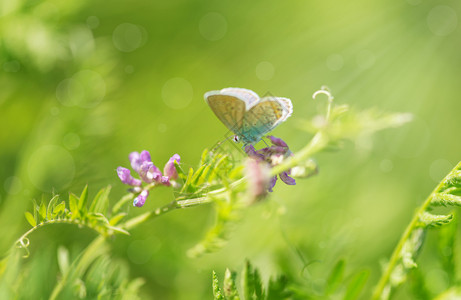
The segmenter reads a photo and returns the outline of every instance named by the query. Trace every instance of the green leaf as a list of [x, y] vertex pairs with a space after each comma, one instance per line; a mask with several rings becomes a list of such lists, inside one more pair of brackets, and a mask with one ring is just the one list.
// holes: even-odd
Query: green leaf
[[228, 156], [224, 155], [220, 156], [217, 156], [217, 158], [219, 158], [213, 167], [213, 170], [210, 175], [208, 179], [209, 182], [211, 182], [217, 177], [218, 177], [220, 172], [225, 172], [226, 174], [228, 173], [224, 165], [228, 163], [229, 159]]
[[43, 198], [42, 201], [40, 205], [39, 209], [38, 213], [39, 211], [40, 220], [42, 221], [46, 220], [47, 213], [46, 212], [46, 208]]
[[434, 194], [431, 201], [431, 205], [438, 206], [448, 206], [446, 205], [455, 206], [461, 206], [461, 196], [458, 196], [446, 193], [438, 193]]
[[36, 225], [36, 221], [33, 215], [29, 212], [25, 212], [25, 216], [27, 220], [32, 227], [35, 227]]
[[345, 262], [343, 259], [338, 261], [332, 270], [327, 280], [327, 282], [325, 290], [325, 295], [329, 295], [335, 292], [341, 283], [342, 282], [345, 268]]
[[74, 219], [78, 218], [80, 214], [79, 215], [78, 204], [78, 198], [75, 194], [71, 193], [69, 195], [69, 208], [71, 212], [72, 216], [72, 219]]
[[456, 280], [456, 258], [455, 256], [457, 252], [456, 248], [457, 224], [457, 220], [453, 219], [451, 223], [441, 228], [439, 232], [438, 251], [441, 263], [444, 270], [447, 273], [450, 286], [454, 284]]
[[183, 193], [189, 191], [189, 187], [191, 183], [191, 182], [194, 172], [193, 168], [189, 168], [189, 174], [188, 172], [187, 178], [180, 192], [181, 193]]
[[53, 217], [57, 217], [58, 215], [58, 217], [64, 212], [66, 207], [65, 208], [65, 203], [63, 200], [62, 202], [54, 207], [53, 212]]
[[206, 148], [205, 148], [202, 153], [201, 156], [200, 164], [198, 165], [205, 165], [208, 159], [209, 150]]
[[242, 273], [242, 283], [244, 299], [249, 300], [253, 299], [253, 295], [255, 294], [255, 280], [252, 267], [249, 261], [246, 261], [244, 269]]
[[237, 166], [230, 171], [228, 176], [229, 176], [230, 179], [238, 179], [244, 176], [245, 165], [239, 165], [241, 166]]
[[87, 216], [89, 222], [92, 222], [101, 223], [105, 225], [109, 225], [109, 221], [108, 220], [103, 214], [99, 213], [88, 213]]
[[[287, 290], [288, 279], [284, 276], [280, 276], [280, 277], [274, 279], [270, 279], [268, 284], [267, 295], [266, 300], [271, 300], [288, 299], [292, 299], [288, 297], [290, 297], [292, 293]], [[306, 297], [308, 296], [300, 298], [302, 297], [294, 298], [295, 299], [299, 299], [308, 298]]]
[[79, 198], [78, 203], [78, 209], [81, 215], [84, 216], [85, 216], [86, 211], [86, 207], [88, 199], [88, 185], [86, 185], [83, 190]]
[[101, 213], [105, 214], [109, 205], [109, 195], [111, 188], [111, 186], [107, 186], [107, 187], [100, 190], [95, 197], [92, 203], [91, 204], [89, 211], [92, 212]]
[[73, 286], [74, 293], [78, 298], [82, 299], [86, 298], [87, 294], [87, 289], [85, 283], [82, 279], [78, 278], [74, 281]]
[[365, 270], [359, 273], [353, 277], [347, 288], [344, 300], [353, 300], [357, 299], [360, 295], [367, 280], [369, 276], [369, 271]]
[[223, 289], [224, 291], [224, 296], [229, 300], [238, 300], [239, 298], [238, 292], [236, 286], [235, 280], [237, 275], [236, 272], [232, 272], [231, 270], [227, 268], [225, 272], [224, 279]]
[[48, 220], [52, 220], [54, 218], [53, 213], [54, 209], [59, 198], [59, 195], [56, 195], [52, 197], [48, 204], [47, 211], [47, 218]]
[[212, 286], [213, 290], [214, 300], [225, 300], [225, 298], [222, 293], [221, 289], [219, 287], [219, 281], [217, 277], [217, 275], [215, 271], [213, 271], [212, 276]]
[[199, 186], [203, 184], [208, 181], [209, 175], [210, 175], [210, 171], [212, 166], [207, 164], [203, 171], [201, 175], [196, 184]]
[[254, 273], [253, 271], [254, 276], [255, 294], [257, 299], [263, 299], [264, 297], [264, 289], [259, 272], [257, 269], [254, 269]]
[[453, 215], [434, 215], [428, 212], [423, 212], [420, 216], [420, 222], [425, 225], [423, 226], [433, 227], [437, 227], [450, 223], [453, 217]]
[[123, 218], [128, 214], [123, 212], [121, 213], [120, 213], [114, 216], [109, 220], [109, 223], [112, 227], [113, 226], [119, 223], [119, 221], [123, 219]]
[[206, 167], [206, 165], [201, 165], [197, 171], [196, 171], [191, 180], [191, 184], [196, 185], [201, 177]]
[[178, 177], [182, 179], [184, 181], [186, 181], [187, 177], [184, 171], [176, 160], [175, 159], [174, 163], [176, 170], [178, 174]]
[[35, 199], [33, 199], [33, 205], [34, 209], [33, 210], [37, 212], [38, 212], [40, 208]]
[[112, 231], [126, 235], [128, 235], [129, 237], [130, 233], [129, 232], [119, 227], [109, 226], [107, 228]]

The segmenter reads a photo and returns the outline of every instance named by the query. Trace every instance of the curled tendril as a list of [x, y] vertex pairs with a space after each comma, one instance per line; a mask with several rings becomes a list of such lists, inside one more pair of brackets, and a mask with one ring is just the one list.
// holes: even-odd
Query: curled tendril
[[313, 95], [313, 99], [314, 99], [318, 96], [316, 95], [322, 94], [326, 95], [328, 97], [328, 101], [331, 102], [332, 102], [334, 98], [331, 93], [329, 88], [326, 86], [322, 86], [321, 89], [316, 91]]
[[322, 86], [321, 89], [316, 91], [312, 96], [315, 101], [316, 97], [320, 94], [323, 94], [327, 96], [328, 98], [328, 103], [326, 115], [325, 119], [328, 121], [330, 119], [331, 109], [333, 102], [334, 97], [332, 95], [328, 87], [326, 86]]
[[25, 254], [21, 257], [26, 258], [30, 256], [30, 252], [28, 248], [30, 244], [30, 240], [26, 237], [24, 237], [20, 239], [16, 242], [16, 248], [20, 248], [25, 250]]

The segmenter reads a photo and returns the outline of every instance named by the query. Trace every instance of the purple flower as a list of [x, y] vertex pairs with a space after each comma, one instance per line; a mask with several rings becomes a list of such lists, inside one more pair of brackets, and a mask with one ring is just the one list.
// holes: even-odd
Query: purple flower
[[130, 173], [130, 170], [122, 167], [118, 167], [117, 169], [117, 173], [122, 183], [133, 186], [141, 186], [142, 183], [141, 180], [133, 178]]
[[280, 178], [285, 184], [290, 185], [295, 185], [296, 183], [295, 179], [293, 179], [293, 178], [289, 176], [289, 172], [281, 172], [283, 173], [279, 174]]
[[139, 169], [138, 173], [142, 180], [143, 181], [147, 183], [158, 182], [160, 182], [160, 178], [162, 177], [162, 174], [160, 170], [150, 161], [144, 161], [141, 165]]
[[270, 140], [272, 144], [278, 146], [288, 148], [288, 145], [280, 138], [279, 138], [272, 136], [267, 136]]
[[170, 186], [171, 184], [168, 176], [161, 176], [160, 180], [161, 184], [162, 184], [166, 186]]
[[[280, 163], [284, 158], [292, 155], [291, 151], [289, 150], [288, 146], [282, 139], [272, 136], [268, 136], [268, 137], [272, 144], [272, 146], [256, 150], [253, 145], [249, 145], [245, 147], [245, 151], [249, 157], [254, 159], [260, 162], [264, 162], [270, 166], [274, 166]], [[296, 180], [289, 176], [292, 170], [288, 170], [279, 174], [278, 175], [282, 181], [286, 184], [291, 185], [296, 185]], [[277, 180], [277, 176], [272, 177], [267, 188], [268, 192], [272, 192], [272, 189], [275, 185]]]
[[180, 157], [178, 154], [174, 154], [169, 160], [166, 164], [164, 168], [164, 174], [170, 178], [173, 179], [177, 179], [178, 175], [174, 162], [176, 161], [178, 164], [180, 161]]
[[[144, 149], [141, 153], [133, 152], [129, 154], [129, 161], [134, 171], [138, 174], [141, 179], [136, 179], [132, 177], [129, 170], [123, 167], [117, 167], [117, 173], [122, 183], [136, 187], [129, 190], [131, 192], [138, 195], [134, 200], [133, 205], [139, 207], [143, 206], [149, 193], [149, 190], [154, 187], [160, 185], [167, 186], [171, 186], [173, 181], [179, 177], [174, 164], [175, 161], [180, 162], [180, 157], [177, 153], [171, 157], [164, 168], [164, 176], [159, 168], [155, 166], [151, 159], [150, 153]], [[143, 183], [146, 185], [143, 187]]]
[[273, 188], [275, 185], [278, 178], [276, 177], [278, 176], [273, 176], [270, 180], [268, 190], [269, 192], [273, 192]]
[[141, 153], [135, 152], [130, 153], [129, 158], [132, 168], [137, 172], [139, 172], [141, 165], [145, 162], [151, 162], [151, 159], [150, 154], [148, 151], [144, 150]]
[[142, 207], [145, 203], [147, 196], [148, 198], [149, 192], [148, 190], [142, 190], [140, 194], [134, 199], [133, 204], [134, 206], [138, 207]]

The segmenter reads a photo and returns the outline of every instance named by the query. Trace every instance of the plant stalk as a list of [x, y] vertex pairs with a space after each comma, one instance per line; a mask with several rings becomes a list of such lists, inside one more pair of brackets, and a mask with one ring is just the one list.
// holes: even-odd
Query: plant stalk
[[416, 212], [413, 217], [411, 221], [405, 230], [395, 249], [394, 250], [390, 260], [385, 271], [381, 277], [373, 293], [372, 300], [378, 300], [383, 299], [382, 296], [384, 290], [389, 281], [391, 275], [394, 269], [398, 262], [401, 258], [401, 252], [404, 245], [410, 237], [413, 231], [418, 227], [418, 223], [422, 214], [426, 211], [431, 204], [434, 195], [440, 191], [448, 178], [453, 174], [454, 170], [458, 170], [461, 166], [461, 161], [437, 186], [432, 192], [422, 205]]

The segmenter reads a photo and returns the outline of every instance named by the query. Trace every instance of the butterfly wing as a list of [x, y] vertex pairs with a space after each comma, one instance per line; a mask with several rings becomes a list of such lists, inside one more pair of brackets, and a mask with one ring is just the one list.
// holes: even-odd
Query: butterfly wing
[[214, 113], [223, 124], [230, 130], [239, 136], [243, 133], [241, 131], [243, 118], [246, 110], [246, 106], [244, 101], [237, 96], [230, 93], [226, 94], [222, 94], [221, 91], [213, 91], [205, 93], [205, 99], [208, 104]]
[[225, 88], [220, 91], [221, 94], [232, 95], [240, 99], [245, 102], [246, 108], [248, 109], [258, 102], [260, 99], [258, 95], [254, 92], [250, 90], [242, 88]]
[[255, 104], [245, 113], [242, 124], [241, 136], [245, 144], [250, 144], [258, 142], [261, 138], [287, 119], [292, 114], [293, 110], [291, 100], [287, 98], [275, 97], [265, 97]]

